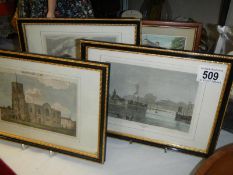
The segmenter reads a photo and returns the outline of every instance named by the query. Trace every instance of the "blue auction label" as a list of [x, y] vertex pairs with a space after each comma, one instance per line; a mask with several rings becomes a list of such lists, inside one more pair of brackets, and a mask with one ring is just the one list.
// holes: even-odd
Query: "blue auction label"
[[197, 81], [202, 82], [208, 82], [220, 84], [223, 82], [224, 74], [225, 73], [223, 69], [218, 67], [214, 67], [201, 65], [200, 67], [199, 65], [199, 68], [197, 76]]

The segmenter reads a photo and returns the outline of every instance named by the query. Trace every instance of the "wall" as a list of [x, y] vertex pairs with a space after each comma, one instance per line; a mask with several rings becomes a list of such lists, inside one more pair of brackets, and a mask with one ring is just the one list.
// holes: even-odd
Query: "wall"
[[[209, 23], [213, 24], [217, 24], [219, 15], [220, 3], [222, 2], [219, 0], [166, 0], [165, 7], [165, 9], [169, 11], [172, 15], [171, 17], [174, 18], [178, 16], [181, 16], [189, 18], [189, 17], [199, 22], [205, 23], [205, 24]], [[135, 9], [139, 10], [143, 0], [129, 0], [129, 9]], [[232, 16], [233, 18], [233, 14], [232, 12]]]
[[192, 18], [197, 21], [204, 23], [206, 23], [217, 24], [219, 15], [220, 3], [222, 2], [219, 0], [168, 0], [168, 2], [170, 5], [171, 12], [173, 17], [180, 16], [188, 17]]
[[231, 1], [231, 5], [230, 5], [227, 18], [226, 23], [226, 25], [231, 26], [233, 26], [233, 1]]
[[128, 5], [129, 9], [131, 9], [140, 10], [141, 4], [142, 4], [144, 0], [128, 0]]

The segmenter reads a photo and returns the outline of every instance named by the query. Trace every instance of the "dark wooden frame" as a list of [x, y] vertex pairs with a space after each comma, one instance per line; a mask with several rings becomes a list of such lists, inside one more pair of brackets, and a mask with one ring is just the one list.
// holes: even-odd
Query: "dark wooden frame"
[[202, 25], [201, 23], [185, 22], [179, 22], [163, 21], [155, 21], [147, 20], [143, 20], [142, 23], [142, 27], [145, 26], [149, 26], [154, 27], [152, 26], [159, 27], [173, 27], [179, 29], [179, 28], [183, 29], [187, 28], [191, 28], [195, 29], [195, 35], [194, 40], [193, 47], [192, 51], [197, 51], [200, 43], [202, 31]]
[[99, 48], [120, 51], [125, 51], [135, 53], [152, 54], [171, 57], [177, 57], [180, 59], [192, 58], [193, 59], [211, 61], [219, 63], [230, 63], [229, 78], [227, 76], [225, 90], [223, 86], [224, 93], [222, 97], [222, 101], [219, 101], [218, 113], [214, 114], [218, 116], [213, 124], [212, 131], [209, 137], [209, 142], [208, 146], [204, 152], [200, 152], [194, 149], [181, 147], [178, 145], [159, 143], [155, 141], [147, 140], [142, 138], [138, 139], [138, 138], [134, 136], [130, 136], [129, 134], [123, 134], [115, 132], [108, 132], [108, 136], [126, 140], [132, 141], [149, 145], [177, 151], [203, 157], [208, 157], [214, 152], [224, 117], [225, 109], [227, 105], [232, 83], [233, 75], [233, 60], [231, 56], [215, 55], [196, 53], [185, 51], [168, 50], [156, 48], [152, 48], [122, 44], [114, 44], [112, 43], [82, 40], [81, 45], [82, 52], [81, 53], [83, 62], [88, 60], [87, 56], [87, 52], [88, 48]]
[[139, 45], [140, 43], [141, 23], [142, 22], [138, 19], [106, 19], [82, 18], [84, 19], [76, 18], [21, 18], [17, 20], [18, 33], [21, 50], [22, 52], [28, 51], [27, 49], [26, 37], [24, 34], [23, 25], [26, 24], [51, 24], [57, 24], [64, 25], [68, 24], [77, 25], [81, 25], [90, 24], [98, 26], [98, 25], [102, 26], [106, 25], [113, 26], [122, 25], [126, 25], [135, 26], [135, 35], [134, 33], [135, 38], [134, 39], [135, 45]]
[[107, 108], [109, 80], [109, 74], [110, 64], [105, 63], [93, 62], [84, 62], [76, 60], [64, 59], [44, 55], [34, 54], [28, 54], [20, 53], [9, 51], [0, 50], [0, 60], [4, 58], [16, 60], [20, 60], [24, 61], [56, 65], [63, 65], [75, 68], [75, 67], [88, 70], [96, 70], [100, 71], [100, 78], [101, 76], [100, 87], [100, 110], [98, 116], [98, 133], [99, 131], [98, 140], [98, 153], [96, 157], [92, 156], [91, 155], [80, 150], [77, 150], [77, 152], [72, 152], [72, 149], [67, 148], [66, 150], [57, 147], [52, 144], [49, 144], [38, 141], [35, 139], [25, 139], [15, 133], [15, 136], [9, 135], [3, 131], [0, 131], [0, 138], [11, 141], [17, 142], [23, 144], [34, 146], [44, 149], [65, 154], [101, 163], [104, 163], [105, 159], [106, 147], [106, 137], [107, 119], [106, 114], [107, 116]]

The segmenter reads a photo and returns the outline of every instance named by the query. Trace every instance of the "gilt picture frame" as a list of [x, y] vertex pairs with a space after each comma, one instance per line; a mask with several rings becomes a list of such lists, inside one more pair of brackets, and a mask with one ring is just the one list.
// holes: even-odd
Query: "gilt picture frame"
[[[111, 63], [111, 69], [108, 110], [108, 135], [119, 138], [170, 149], [205, 157], [211, 155], [215, 148], [227, 103], [232, 81], [233, 74], [232, 69], [232, 58], [219, 55], [212, 55], [195, 53], [182, 51], [168, 50], [121, 44], [116, 44], [81, 40], [82, 56], [82, 60], [88, 60], [106, 62]], [[206, 81], [206, 75], [210, 70], [217, 71], [218, 77], [222, 81]]]
[[143, 20], [142, 23], [141, 45], [145, 46], [154, 47], [159, 47], [168, 49], [181, 50], [185, 50], [194, 51], [198, 50], [198, 47], [200, 42], [202, 30], [202, 23], [182, 22], [158, 21], [144, 20]]
[[79, 59], [80, 55], [80, 39], [87, 39], [111, 42], [131, 44], [140, 45], [140, 37], [141, 21], [138, 19], [101, 19], [87, 18], [83, 19], [77, 18], [55, 18], [51, 19], [41, 18], [22, 18], [17, 20], [18, 32], [21, 49], [23, 51], [34, 53], [51, 55], [56, 56], [63, 57], [67, 57]]
[[107, 99], [108, 91], [108, 86], [109, 64], [93, 62], [85, 62], [42, 55], [20, 53], [0, 50], [0, 78], [1, 82], [0, 89], [0, 138], [38, 147], [52, 151], [70, 155], [101, 163], [104, 163], [105, 159], [106, 129]]

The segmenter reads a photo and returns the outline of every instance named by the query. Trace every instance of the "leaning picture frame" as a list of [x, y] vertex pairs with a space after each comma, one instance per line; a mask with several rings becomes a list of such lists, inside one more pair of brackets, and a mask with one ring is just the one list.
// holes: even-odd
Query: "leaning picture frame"
[[168, 50], [138, 46], [108, 43], [81, 40], [82, 56], [82, 60], [88, 60], [106, 62], [111, 63], [111, 69], [108, 110], [108, 135], [114, 137], [175, 150], [199, 156], [208, 156], [213, 153], [215, 148], [230, 90], [233, 76], [232, 65], [233, 61], [231, 57], [204, 54], [181, 51]]
[[62, 57], [62, 56], [74, 58], [80, 58], [80, 39], [87, 39], [103, 41], [121, 43], [140, 45], [140, 37], [141, 21], [138, 19], [102, 19], [86, 18], [82, 19], [78, 18], [55, 18], [51, 19], [41, 18], [22, 18], [17, 20], [18, 33], [21, 49], [23, 51], [41, 54], [45, 54]]
[[0, 50], [0, 78], [1, 82], [0, 87], [0, 138], [16, 142], [70, 155], [101, 163], [104, 163], [105, 159], [106, 129], [107, 99], [108, 91], [108, 86], [109, 64], [93, 62], [84, 62], [76, 60], [58, 58], [44, 55], [20, 53]]
[[155, 47], [159, 47], [168, 49], [181, 50], [185, 50], [194, 51], [198, 50], [198, 47], [200, 42], [202, 30], [202, 23], [182, 22], [158, 21], [147, 20], [143, 20], [142, 23], [141, 45], [146, 46]]

